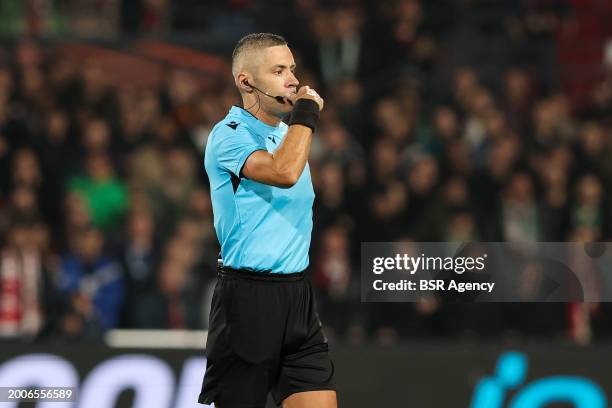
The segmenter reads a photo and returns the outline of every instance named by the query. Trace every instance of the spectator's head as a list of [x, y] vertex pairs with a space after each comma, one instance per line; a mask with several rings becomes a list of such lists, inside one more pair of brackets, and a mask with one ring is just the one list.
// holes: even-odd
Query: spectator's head
[[86, 263], [91, 263], [97, 260], [102, 255], [104, 244], [104, 237], [101, 231], [91, 226], [87, 226], [76, 233], [75, 242], [77, 255]]
[[405, 208], [407, 199], [407, 194], [406, 189], [402, 183], [398, 182], [393, 182], [386, 185], [371, 196], [371, 209], [375, 219], [381, 221], [388, 221], [399, 215]]
[[52, 245], [51, 241], [52, 237], [49, 226], [40, 219], [32, 224], [31, 229], [32, 227], [32, 239], [37, 248], [44, 253], [46, 253], [50, 250]]
[[15, 221], [9, 228], [6, 235], [6, 245], [11, 248], [19, 250], [23, 250], [33, 248], [34, 241], [32, 240], [31, 227], [29, 223], [20, 221]]
[[37, 67], [28, 67], [23, 70], [21, 78], [21, 91], [26, 98], [31, 99], [35, 99], [45, 94], [48, 90], [45, 83], [45, 79], [41, 70]]
[[508, 131], [506, 120], [504, 116], [500, 111], [496, 110], [492, 110], [489, 114], [485, 120], [485, 125], [488, 136], [492, 138], [500, 138], [506, 135]]
[[403, 115], [411, 119], [417, 118], [421, 107], [421, 97], [420, 90], [421, 86], [420, 82], [416, 80], [412, 76], [404, 74], [397, 79], [397, 87], [395, 93], [396, 97]]
[[376, 123], [383, 134], [393, 140], [396, 144], [401, 145], [409, 138], [413, 123], [406, 113], [401, 108], [401, 106], [397, 100], [392, 98], [386, 98], [381, 100], [376, 104], [375, 111], [375, 117]]
[[436, 186], [438, 181], [439, 170], [437, 160], [431, 156], [423, 156], [415, 159], [415, 162], [408, 175], [408, 184], [411, 191], [421, 196], [430, 194]]
[[348, 238], [346, 230], [342, 227], [338, 226], [333, 226], [326, 228], [323, 234], [322, 241], [323, 252], [327, 254], [333, 254], [343, 256], [348, 256], [348, 251], [349, 245]]
[[165, 260], [160, 267], [158, 276], [159, 288], [162, 293], [171, 296], [175, 296], [181, 294], [185, 288], [187, 283], [187, 270], [181, 263], [169, 260]]
[[312, 18], [310, 20], [311, 27], [310, 27], [314, 37], [318, 40], [321, 41], [331, 40], [334, 36], [334, 26], [331, 13], [328, 11], [323, 9], [319, 9], [312, 14]]
[[561, 191], [565, 191], [565, 186], [568, 174], [567, 173], [565, 163], [562, 156], [556, 156], [551, 154], [538, 168], [542, 180], [548, 188], [553, 187], [561, 188]]
[[517, 68], [514, 68], [507, 71], [505, 77], [505, 89], [506, 97], [509, 103], [514, 106], [519, 107], [528, 102], [530, 95], [530, 89], [531, 89], [529, 76], [525, 70]]
[[373, 169], [379, 179], [383, 180], [383, 179], [395, 177], [398, 169], [399, 161], [397, 149], [393, 142], [387, 139], [380, 139], [375, 143], [372, 153], [372, 163]]
[[399, 103], [393, 98], [387, 97], [377, 101], [374, 114], [375, 114], [375, 120], [378, 126], [382, 129], [384, 129], [386, 123], [392, 121], [401, 114], [401, 109]]
[[138, 106], [138, 110], [143, 117], [144, 121], [150, 121], [154, 118], [158, 116], [161, 110], [160, 101], [158, 96], [154, 89], [146, 89], [138, 94], [138, 98], [136, 102]]
[[16, 53], [16, 58], [19, 65], [23, 68], [28, 68], [38, 66], [42, 61], [42, 52], [40, 46], [35, 42], [30, 39], [24, 39], [17, 44]]
[[336, 35], [342, 38], [356, 36], [360, 31], [362, 23], [362, 15], [359, 8], [351, 7], [340, 7], [333, 13]]
[[437, 108], [434, 115], [434, 127], [437, 135], [441, 137], [443, 140], [447, 141], [458, 135], [459, 129], [459, 122], [456, 113], [450, 108], [446, 106], [442, 106]]
[[408, 21], [413, 22], [415, 25], [421, 17], [422, 11], [421, 2], [418, 0], [400, 0], [396, 5], [396, 17], [400, 20]]
[[538, 102], [533, 111], [533, 115], [534, 127], [538, 136], [541, 138], [546, 137], [551, 137], [558, 123], [558, 116], [555, 108], [549, 99]]
[[49, 250], [51, 242], [50, 239], [49, 227], [40, 219], [36, 218], [32, 219], [18, 217], [10, 227], [7, 233], [7, 244], [15, 249], [24, 250], [35, 250], [45, 253]]
[[347, 182], [351, 187], [358, 190], [366, 186], [367, 180], [367, 169], [365, 161], [361, 157], [353, 159], [349, 163], [347, 169]]
[[468, 94], [467, 106], [471, 114], [481, 118], [485, 118], [492, 114], [495, 108], [494, 100], [490, 92], [484, 88], [477, 88]]
[[448, 219], [446, 235], [445, 239], [451, 241], [462, 242], [473, 241], [476, 237], [475, 220], [471, 213], [467, 211], [458, 210], [450, 213]]
[[590, 156], [597, 156], [603, 152], [606, 143], [605, 132], [603, 128], [599, 123], [593, 122], [589, 122], [582, 127], [580, 134], [580, 142], [583, 152]]
[[180, 106], [191, 101], [195, 96], [198, 90], [198, 84], [194, 74], [184, 69], [175, 69], [170, 72], [168, 79], [168, 94], [172, 102], [176, 106]]
[[574, 160], [574, 155], [569, 147], [565, 145], [559, 145], [551, 149], [548, 155], [548, 161], [550, 166], [559, 167], [563, 172], [567, 172]]
[[578, 181], [576, 187], [577, 197], [579, 204], [584, 205], [598, 205], [602, 198], [603, 190], [602, 184], [598, 177], [591, 174], [588, 174], [581, 177]]
[[590, 225], [592, 226], [579, 226], [573, 229], [570, 233], [568, 239], [569, 242], [582, 243], [594, 242], [600, 239], [600, 235], [599, 230], [596, 226]]
[[395, 17], [396, 21], [393, 30], [394, 38], [399, 42], [405, 44], [413, 43], [417, 36], [418, 32], [417, 28], [423, 14], [420, 2], [416, 0], [403, 0], [396, 3]]
[[47, 137], [51, 143], [56, 144], [61, 144], [66, 141], [70, 124], [68, 116], [63, 112], [59, 110], [52, 110], [47, 116], [46, 121], [47, 133]]
[[558, 91], [551, 96], [550, 99], [553, 109], [559, 120], [566, 120], [571, 116], [572, 112], [572, 106], [570, 101], [568, 97], [564, 92]]
[[597, 84], [591, 89], [590, 96], [590, 103], [594, 108], [605, 109], [612, 100], [612, 74], [612, 69], [609, 73], [610, 77], [603, 80]]
[[13, 191], [11, 195], [11, 200], [12, 210], [15, 214], [19, 214], [24, 216], [31, 217], [38, 214], [38, 200], [36, 192], [33, 188], [25, 185], [18, 185]]
[[488, 159], [489, 169], [496, 178], [500, 178], [506, 176], [509, 171], [511, 171], [518, 157], [520, 148], [519, 143], [516, 137], [502, 137], [494, 141], [489, 154]]
[[169, 150], [166, 155], [166, 167], [169, 177], [175, 179], [182, 180], [182, 182], [186, 182], [192, 179], [195, 174], [195, 164], [192, 156], [187, 150], [177, 147]]
[[86, 167], [87, 175], [93, 180], [99, 182], [106, 181], [114, 176], [114, 168], [109, 156], [105, 154], [99, 153], [88, 155], [86, 163]]
[[511, 202], [517, 204], [529, 204], [533, 202], [534, 198], [534, 190], [533, 181], [529, 173], [522, 171], [518, 171], [513, 173], [506, 188], [506, 199]]
[[444, 200], [450, 207], [458, 208], [462, 208], [469, 205], [469, 194], [468, 187], [466, 182], [463, 178], [459, 177], [453, 177], [444, 184], [443, 194]]
[[[337, 81], [331, 84], [332, 88], [332, 94], [334, 101], [339, 107], [346, 106], [352, 106], [358, 104], [362, 99], [364, 91], [361, 83], [355, 79], [345, 78]], [[309, 84], [312, 83], [309, 81], [302, 75], [303, 82]]]
[[42, 174], [37, 156], [36, 157], [35, 151], [25, 148], [16, 152], [15, 156], [13, 160], [12, 175], [14, 185], [21, 185], [36, 188], [42, 181]]
[[345, 182], [341, 167], [336, 163], [331, 161], [326, 163], [321, 167], [319, 179], [321, 195], [321, 199], [324, 204], [330, 207], [337, 207], [342, 203], [345, 186]]
[[191, 266], [195, 259], [194, 243], [186, 240], [181, 237], [175, 236], [169, 240], [166, 244], [164, 254], [166, 259], [173, 262], [176, 262], [187, 267]]
[[110, 147], [111, 139], [111, 131], [108, 123], [101, 119], [89, 119], [84, 125], [83, 134], [83, 145], [87, 153], [107, 153]]
[[[292, 106], [288, 103], [280, 103], [272, 98], [265, 96], [262, 91], [274, 96], [287, 96], [296, 92], [299, 82], [294, 74], [296, 66], [293, 55], [289, 48], [285, 39], [277, 35], [266, 33], [248, 34], [240, 40], [233, 51], [232, 60], [232, 72], [235, 83], [241, 93], [245, 107], [256, 107], [280, 119], [285, 114], [291, 110]], [[261, 92], [254, 88], [258, 88]]]
[[100, 93], [106, 89], [107, 81], [103, 71], [99, 64], [93, 59], [88, 61], [82, 66], [81, 71], [81, 76], [85, 85], [85, 89], [89, 97], [97, 97]]
[[326, 149], [329, 152], [340, 152], [344, 151], [347, 147], [349, 138], [350, 137], [346, 129], [342, 125], [339, 121], [333, 121], [329, 122], [322, 133]]
[[179, 134], [179, 128], [176, 122], [172, 117], [168, 116], [162, 116], [157, 122], [155, 127], [157, 132], [156, 136], [157, 142], [164, 146], [170, 146], [178, 144]]
[[163, 183], [163, 179], [165, 175], [165, 169], [162, 154], [157, 149], [145, 148], [135, 154], [131, 155], [127, 166], [131, 184], [135, 187], [142, 188], [151, 186], [160, 187]]
[[146, 211], [132, 211], [129, 216], [128, 223], [128, 234], [131, 240], [134, 241], [151, 243], [153, 238], [155, 228], [154, 221], [150, 213]]
[[184, 242], [197, 245], [199, 247], [204, 236], [208, 231], [203, 230], [201, 223], [198, 222], [198, 219], [191, 217], [186, 217], [179, 221], [176, 231], [176, 237], [180, 240]]
[[87, 203], [84, 197], [80, 194], [76, 192], [69, 192], [66, 197], [65, 203], [67, 230], [71, 233], [71, 232], [85, 228], [91, 221], [91, 217]]
[[475, 71], [470, 67], [461, 67], [455, 71], [454, 76], [454, 92], [456, 100], [465, 106], [469, 97], [479, 85], [478, 78]]

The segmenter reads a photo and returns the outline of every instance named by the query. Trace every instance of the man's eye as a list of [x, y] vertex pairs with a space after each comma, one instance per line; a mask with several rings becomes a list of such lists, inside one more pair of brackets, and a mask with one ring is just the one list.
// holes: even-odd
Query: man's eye
[[276, 71], [274, 73], [277, 75], [279, 75], [283, 72], [281, 71]]

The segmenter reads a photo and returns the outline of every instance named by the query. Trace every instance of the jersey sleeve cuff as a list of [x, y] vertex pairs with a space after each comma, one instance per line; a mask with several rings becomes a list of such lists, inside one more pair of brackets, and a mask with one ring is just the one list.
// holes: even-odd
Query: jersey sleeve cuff
[[238, 177], [243, 177], [242, 173], [242, 169], [248, 158], [251, 154], [258, 150], [266, 150], [264, 147], [260, 146], [252, 146], [244, 151], [239, 160], [235, 169], [234, 174]]

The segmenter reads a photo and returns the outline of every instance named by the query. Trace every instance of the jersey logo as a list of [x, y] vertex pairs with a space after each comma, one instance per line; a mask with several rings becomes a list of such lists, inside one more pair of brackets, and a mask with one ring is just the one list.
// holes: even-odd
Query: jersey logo
[[269, 141], [270, 140], [275, 144], [276, 144], [276, 140], [275, 140], [274, 136], [268, 136]]
[[234, 130], [236, 130], [236, 129], [239, 124], [240, 123], [238, 123], [234, 121], [233, 121], [228, 124], [226, 124], [226, 125]]

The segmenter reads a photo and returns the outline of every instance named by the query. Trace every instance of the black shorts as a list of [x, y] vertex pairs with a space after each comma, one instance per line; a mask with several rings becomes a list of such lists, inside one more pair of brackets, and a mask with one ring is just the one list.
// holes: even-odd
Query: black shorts
[[329, 356], [327, 340], [322, 332], [311, 285], [302, 273], [283, 275], [231, 270], [219, 271], [219, 277], [213, 295], [208, 336], [206, 347], [207, 365], [202, 387], [198, 402], [205, 404], [215, 403], [221, 408], [264, 408], [269, 392], [278, 406], [290, 395], [297, 392], [334, 389], [333, 378], [334, 366]]

